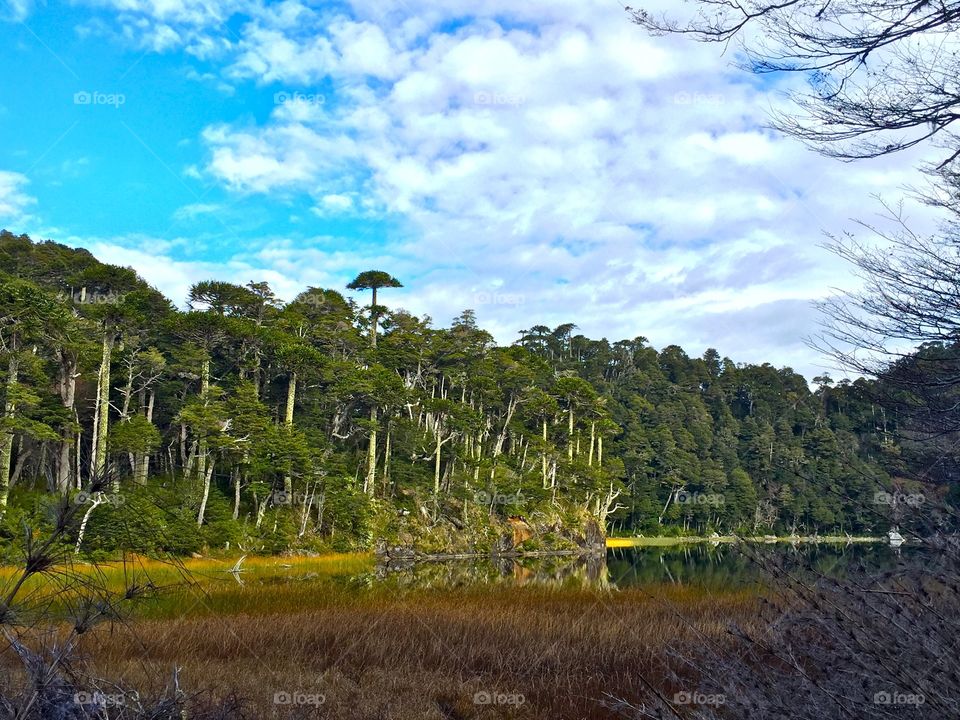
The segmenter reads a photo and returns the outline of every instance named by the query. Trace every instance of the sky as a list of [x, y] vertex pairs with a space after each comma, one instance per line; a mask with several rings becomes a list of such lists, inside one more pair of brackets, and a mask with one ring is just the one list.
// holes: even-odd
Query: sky
[[[387, 269], [406, 286], [382, 295], [381, 303], [431, 316], [439, 327], [469, 307], [502, 344], [514, 341], [523, 328], [572, 322], [588, 337], [616, 340], [644, 335], [656, 348], [678, 343], [693, 356], [712, 346], [735, 360], [789, 366], [811, 377], [830, 364], [804, 343], [819, 327], [813, 301], [857, 282], [848, 269], [822, 248], [825, 234], [855, 230], [854, 217], [873, 223], [880, 209], [876, 196], [895, 202], [907, 185], [919, 183], [915, 157], [906, 155], [848, 164], [822, 157], [766, 128], [771, 109], [790, 106], [784, 94], [802, 80], [796, 76], [756, 78], [732, 66], [736, 50], [645, 34], [615, 0], [354, 0], [320, 3], [297, 0], [0, 0], [0, 227], [91, 250], [100, 260], [131, 267], [182, 307], [191, 284], [211, 277], [240, 283], [264, 279], [286, 301], [308, 286], [343, 288], [360, 270]], [[918, 207], [918, 223], [932, 222]]]

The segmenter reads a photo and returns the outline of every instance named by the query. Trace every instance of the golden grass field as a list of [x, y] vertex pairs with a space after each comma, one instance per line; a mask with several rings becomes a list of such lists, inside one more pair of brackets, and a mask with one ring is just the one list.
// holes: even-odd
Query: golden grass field
[[[182, 686], [220, 700], [234, 694], [243, 700], [245, 718], [328, 718], [608, 718], [612, 713], [600, 703], [609, 695], [634, 700], [649, 696], [648, 682], [671, 694], [674, 690], [663, 682], [667, 643], [694, 646], [707, 640], [722, 642], [730, 621], [746, 621], [755, 614], [756, 597], [749, 591], [708, 592], [698, 587], [668, 584], [612, 591], [575, 573], [557, 584], [530, 582], [522, 571], [493, 583], [471, 584], [445, 578], [434, 585], [408, 587], [394, 578], [375, 579], [370, 555], [340, 555], [310, 559], [248, 559], [237, 582], [227, 561], [189, 561], [181, 568], [145, 560], [99, 568], [100, 577], [113, 587], [148, 575], [157, 588], [157, 598], [140, 601], [129, 623], [100, 626], [82, 637], [79, 649], [98, 676], [147, 690], [159, 688], [178, 667]], [[38, 594], [52, 586], [32, 588]]]

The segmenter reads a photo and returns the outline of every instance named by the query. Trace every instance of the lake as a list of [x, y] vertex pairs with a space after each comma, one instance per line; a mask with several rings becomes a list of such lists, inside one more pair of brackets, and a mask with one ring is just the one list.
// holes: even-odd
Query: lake
[[[555, 557], [417, 563], [403, 568], [379, 565], [371, 555], [351, 554], [310, 558], [248, 557], [237, 574], [229, 572], [236, 559], [190, 559], [181, 566], [145, 560], [99, 569], [112, 587], [149, 580], [156, 592], [133, 605], [133, 623], [101, 626], [83, 636], [78, 648], [98, 677], [121, 678], [137, 687], [155, 687], [179, 667], [181, 684], [218, 703], [239, 697], [253, 720], [335, 717], [348, 719], [385, 718], [608, 718], [614, 697], [636, 703], [649, 699], [651, 682], [668, 694], [718, 691], [706, 678], [698, 678], [676, 664], [676, 652], [729, 645], [731, 625], [760, 633], [766, 626], [760, 603], [771, 572], [839, 576], [859, 567], [881, 571], [902, 562], [921, 562], [925, 550], [908, 546], [895, 550], [885, 545], [739, 545], [699, 543], [664, 547], [615, 548], [593, 558]], [[277, 698], [311, 698], [318, 704], [307, 707], [278, 702]], [[514, 704], [490, 706], [488, 698], [505, 698]]]

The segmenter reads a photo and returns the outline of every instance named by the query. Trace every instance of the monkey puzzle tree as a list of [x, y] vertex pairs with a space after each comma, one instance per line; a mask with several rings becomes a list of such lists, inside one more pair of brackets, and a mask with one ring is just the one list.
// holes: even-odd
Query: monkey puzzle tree
[[370, 310], [370, 341], [372, 348], [377, 346], [377, 333], [378, 321], [384, 309], [377, 304], [377, 295], [379, 289], [388, 287], [395, 288], [403, 287], [399, 281], [388, 273], [378, 270], [369, 270], [359, 274], [352, 282], [347, 285], [347, 289], [358, 290], [372, 290], [372, 296]]
[[[369, 270], [359, 274], [352, 282], [347, 285], [347, 289], [362, 290], [368, 289], [372, 291], [370, 310], [370, 343], [372, 348], [376, 348], [378, 320], [384, 309], [377, 304], [377, 289], [388, 287], [399, 288], [403, 285], [390, 274], [379, 270]], [[368, 493], [373, 493], [376, 469], [377, 423], [377, 404], [372, 404], [370, 412], [370, 424], [368, 454], [368, 472], [366, 485]]]

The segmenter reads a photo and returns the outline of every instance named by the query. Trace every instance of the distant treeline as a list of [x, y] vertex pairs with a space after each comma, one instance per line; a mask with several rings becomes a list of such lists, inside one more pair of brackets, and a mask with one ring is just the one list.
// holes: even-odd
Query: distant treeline
[[[618, 532], [859, 532], [886, 530], [913, 492], [894, 478], [910, 474], [896, 414], [888, 411], [874, 382], [815, 379], [816, 390], [789, 368], [737, 364], [712, 349], [693, 359], [675, 345], [656, 351], [641, 337], [612, 343], [577, 334], [575, 324], [531, 327], [511, 346], [498, 346], [467, 309], [447, 329], [379, 302], [399, 281], [383, 271], [365, 271], [348, 287], [373, 293], [362, 307], [335, 289], [309, 288], [288, 304], [280, 303], [266, 283], [201, 282], [192, 287], [183, 312], [129, 269], [103, 264], [86, 251], [3, 232], [0, 236], [0, 337], [4, 372], [0, 459], [0, 534], [13, 541], [26, 518], [42, 518], [42, 506], [56, 494], [91, 505], [86, 544], [102, 550], [128, 542], [129, 525], [111, 523], [120, 505], [137, 506], [137, 543], [155, 531], [157, 546], [182, 550], [269, 537], [271, 549], [310, 543], [369, 547], [395, 517], [412, 517], [423, 523], [470, 524], [478, 509], [500, 518], [546, 512], [590, 514]], [[112, 492], [76, 497], [94, 478], [109, 477]]]

